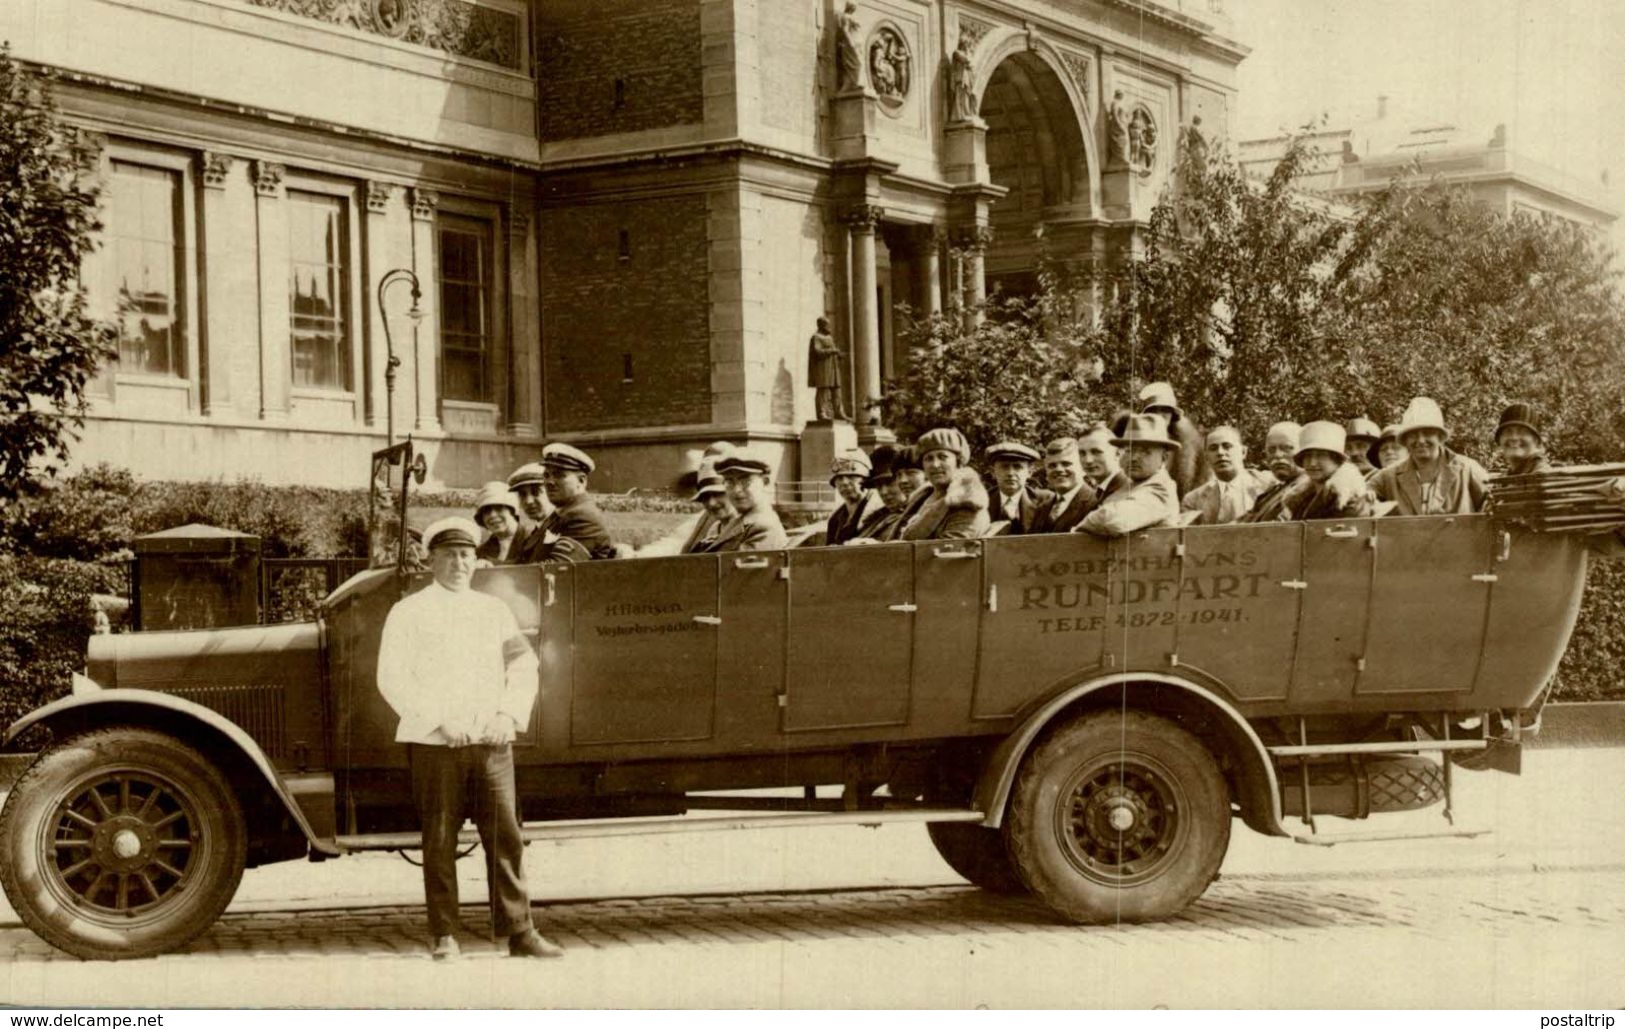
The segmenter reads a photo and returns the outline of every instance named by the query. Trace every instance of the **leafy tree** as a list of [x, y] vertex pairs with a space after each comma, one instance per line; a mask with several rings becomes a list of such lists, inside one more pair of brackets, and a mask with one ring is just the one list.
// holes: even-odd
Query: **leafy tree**
[[115, 329], [88, 316], [86, 293], [78, 278], [82, 261], [91, 251], [100, 225], [96, 218], [97, 190], [80, 180], [80, 157], [56, 113], [48, 82], [22, 68], [0, 45], [0, 503], [13, 500], [59, 468], [84, 421], [84, 386], [103, 360], [115, 356], [111, 346]]

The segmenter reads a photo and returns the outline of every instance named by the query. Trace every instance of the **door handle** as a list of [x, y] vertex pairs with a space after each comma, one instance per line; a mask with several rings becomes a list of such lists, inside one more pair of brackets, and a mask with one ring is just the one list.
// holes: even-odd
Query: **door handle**
[[965, 560], [976, 559], [979, 555], [973, 550], [963, 550], [944, 548], [933, 548], [933, 556], [938, 559], [947, 560]]
[[721, 624], [721, 618], [717, 616], [701, 615], [696, 615], [691, 618], [696, 623], [712, 626], [717, 626]]
[[896, 604], [888, 605], [888, 610], [901, 613], [912, 613], [918, 610], [917, 604], [909, 603]]
[[749, 557], [745, 558], [735, 558], [734, 565], [736, 569], [764, 569], [768, 567], [770, 562], [766, 557]]
[[1342, 539], [1350, 539], [1359, 537], [1359, 531], [1357, 527], [1340, 525], [1335, 527], [1327, 528], [1324, 533], [1327, 538]]

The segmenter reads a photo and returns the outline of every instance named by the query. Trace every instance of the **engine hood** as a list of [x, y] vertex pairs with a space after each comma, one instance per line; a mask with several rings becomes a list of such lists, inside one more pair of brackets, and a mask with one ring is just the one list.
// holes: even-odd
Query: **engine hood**
[[250, 626], [202, 630], [148, 632], [91, 636], [87, 658], [87, 676], [104, 688], [139, 688], [157, 690], [221, 685], [286, 683], [319, 674], [320, 633], [317, 623], [306, 622], [267, 626]]

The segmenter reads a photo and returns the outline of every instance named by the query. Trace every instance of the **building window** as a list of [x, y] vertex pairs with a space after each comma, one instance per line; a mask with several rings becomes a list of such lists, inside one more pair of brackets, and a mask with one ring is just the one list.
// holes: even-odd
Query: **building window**
[[295, 387], [347, 390], [350, 384], [349, 353], [349, 329], [347, 321], [348, 248], [345, 203], [342, 198], [290, 190], [287, 195], [289, 241], [292, 381]]
[[438, 218], [442, 393], [444, 399], [495, 404], [491, 370], [494, 347], [492, 299], [493, 271], [493, 231], [489, 221], [444, 214]]
[[178, 171], [115, 160], [112, 164], [107, 219], [120, 328], [120, 370], [151, 375], [182, 377], [186, 375], [182, 261], [184, 256], [181, 222], [182, 175]]

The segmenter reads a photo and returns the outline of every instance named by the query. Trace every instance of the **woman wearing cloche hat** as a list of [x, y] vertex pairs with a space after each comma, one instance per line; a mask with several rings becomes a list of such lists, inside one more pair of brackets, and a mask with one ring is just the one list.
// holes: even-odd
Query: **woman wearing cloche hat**
[[1519, 475], [1543, 471], [1550, 468], [1540, 427], [1542, 420], [1533, 405], [1521, 401], [1508, 406], [1502, 411], [1493, 438], [1499, 453], [1506, 464], [1508, 474]]
[[1408, 405], [1401, 420], [1399, 436], [1409, 455], [1402, 463], [1380, 469], [1369, 481], [1376, 499], [1395, 502], [1395, 515], [1435, 515], [1468, 514], [1481, 510], [1488, 491], [1488, 473], [1477, 461], [1452, 451], [1445, 445], [1446, 431], [1442, 412], [1437, 402], [1427, 397], [1416, 397]]
[[476, 548], [475, 558], [493, 565], [504, 563], [511, 552], [519, 530], [519, 500], [501, 480], [485, 483], [476, 496], [474, 522], [486, 530], [487, 536]]
[[1349, 459], [1346, 432], [1343, 427], [1329, 421], [1313, 421], [1301, 427], [1295, 460], [1308, 479], [1307, 486], [1287, 502], [1290, 520], [1338, 519], [1368, 517], [1372, 514], [1373, 505], [1366, 482], [1357, 465]]

